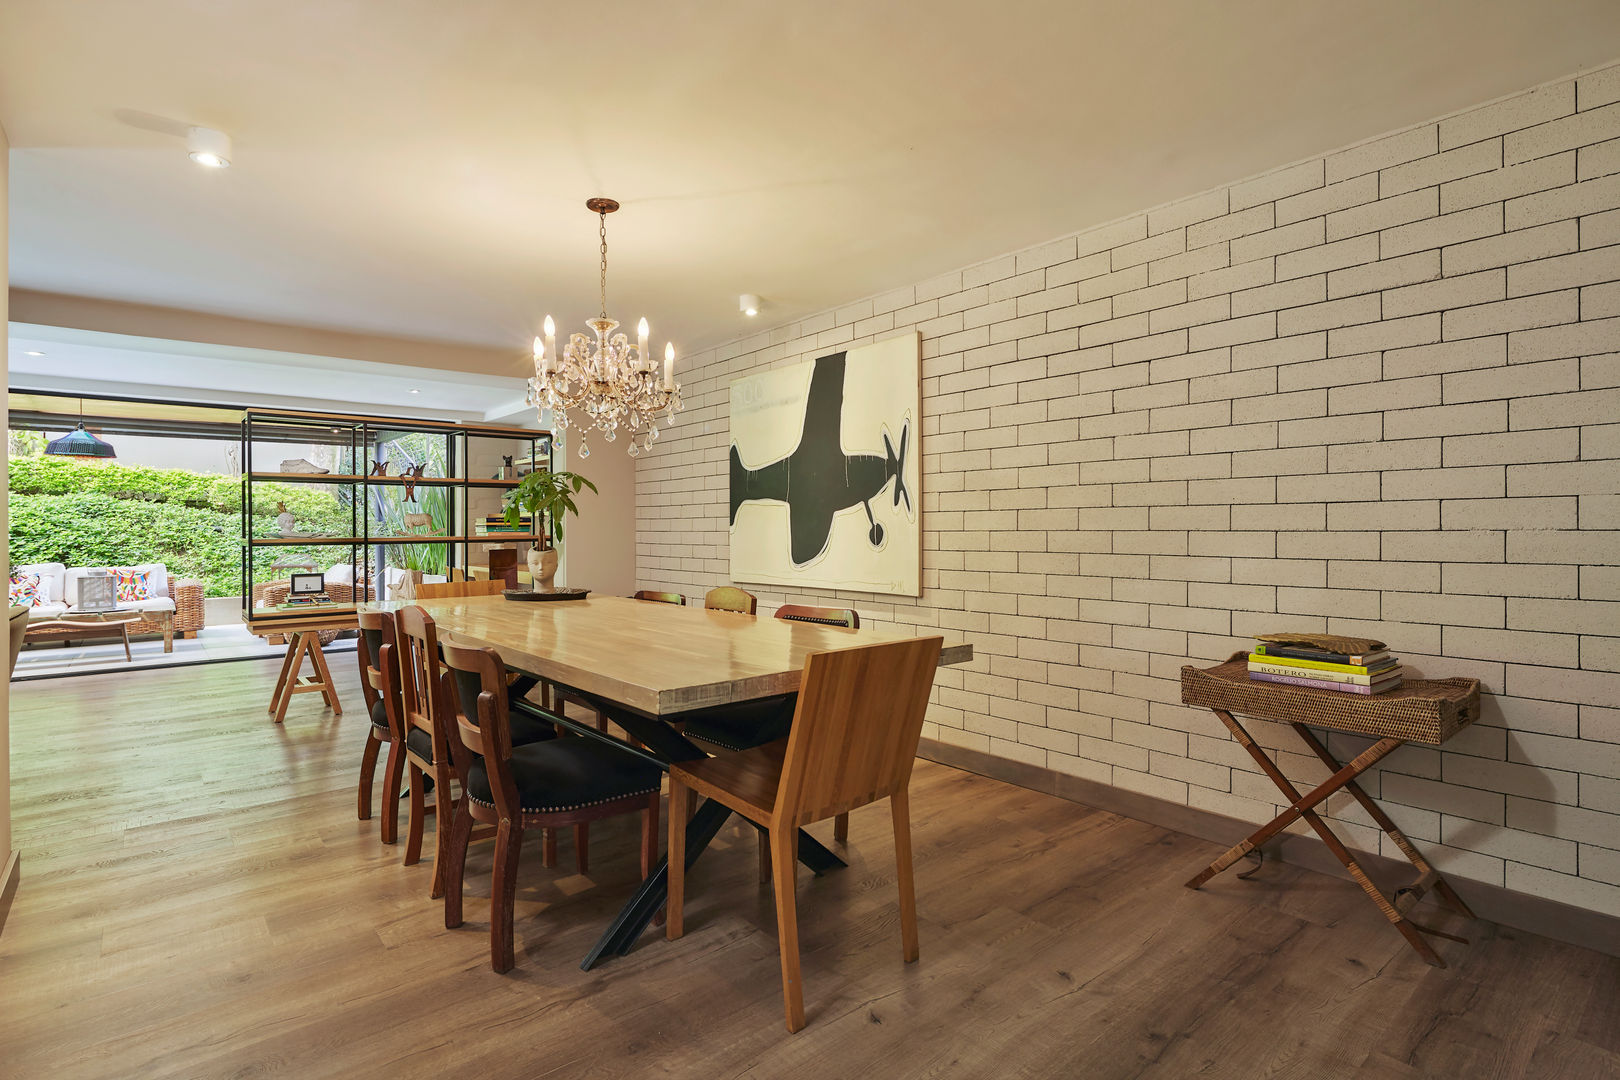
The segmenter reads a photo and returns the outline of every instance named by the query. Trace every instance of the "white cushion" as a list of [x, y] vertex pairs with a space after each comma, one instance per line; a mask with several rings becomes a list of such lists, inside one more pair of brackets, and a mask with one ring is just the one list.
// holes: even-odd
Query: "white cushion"
[[39, 574], [40, 580], [39, 594], [45, 604], [63, 604], [66, 567], [61, 562], [12, 566], [13, 573], [24, 572]]
[[175, 603], [173, 599], [166, 597], [157, 597], [152, 599], [120, 602], [117, 607], [143, 612], [175, 611]]
[[34, 606], [30, 609], [30, 622], [36, 622], [61, 616], [68, 610], [67, 605], [59, 602], [52, 603], [41, 603]]
[[336, 585], [353, 586], [355, 571], [352, 564], [339, 563], [332, 566], [324, 572], [324, 583], [328, 585]]

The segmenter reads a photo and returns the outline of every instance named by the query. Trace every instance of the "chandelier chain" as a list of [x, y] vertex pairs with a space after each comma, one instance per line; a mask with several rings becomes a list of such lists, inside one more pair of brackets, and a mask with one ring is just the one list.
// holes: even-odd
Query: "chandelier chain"
[[601, 304], [600, 317], [606, 318], [607, 245], [605, 220], [606, 216], [605, 212], [599, 212], [600, 253], [601, 257], [600, 286], [600, 300]]

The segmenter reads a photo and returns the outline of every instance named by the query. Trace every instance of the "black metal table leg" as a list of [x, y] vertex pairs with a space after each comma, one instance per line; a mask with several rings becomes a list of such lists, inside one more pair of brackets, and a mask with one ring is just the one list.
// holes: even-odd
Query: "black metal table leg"
[[[581, 970], [590, 970], [605, 955], [626, 955], [654, 916], [664, 906], [668, 891], [668, 864], [667, 855], [658, 861], [651, 874], [645, 879], [582, 961]], [[686, 826], [686, 865], [689, 869], [719, 831], [733, 811], [713, 800], [704, 800]]]

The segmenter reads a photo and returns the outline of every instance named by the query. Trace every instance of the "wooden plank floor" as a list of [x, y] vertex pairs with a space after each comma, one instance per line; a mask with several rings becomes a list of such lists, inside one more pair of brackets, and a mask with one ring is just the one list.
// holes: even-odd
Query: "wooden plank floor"
[[1217, 852], [1206, 842], [937, 765], [919, 762], [913, 788], [922, 961], [901, 963], [888, 813], [876, 807], [853, 815], [847, 869], [799, 881], [808, 1029], [796, 1037], [783, 1032], [771, 892], [756, 884], [752, 838], [729, 826], [692, 874], [684, 940], [649, 934], [631, 955], [582, 974], [576, 964], [636, 880], [634, 819], [594, 826], [591, 875], [574, 875], [566, 836], [559, 870], [545, 871], [531, 842], [519, 884], [518, 969], [503, 978], [487, 969], [488, 844], [469, 856], [467, 925], [446, 932], [439, 903], [428, 900], [431, 860], [407, 869], [355, 813], [355, 779], [365, 726], [351, 657], [335, 670], [348, 711], [335, 721], [312, 695], [296, 698], [281, 729], [265, 717], [275, 663], [256, 662], [56, 680], [12, 687], [13, 805], [24, 880], [0, 943], [0, 1075], [9, 1080], [82, 1077], [1091, 1077], [1620, 1077], [1620, 959], [1478, 923], [1472, 948], [1440, 942], [1449, 970], [1426, 968], [1351, 883], [1276, 864], [1248, 883], [1226, 874], [1196, 895], [1179, 884]]

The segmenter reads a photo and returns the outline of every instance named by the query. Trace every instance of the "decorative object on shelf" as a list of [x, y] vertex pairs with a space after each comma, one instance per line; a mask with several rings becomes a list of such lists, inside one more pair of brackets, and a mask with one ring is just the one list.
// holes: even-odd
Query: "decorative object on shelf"
[[278, 501], [276, 522], [279, 530], [283, 536], [293, 535], [298, 532], [296, 517], [287, 508], [284, 501]]
[[46, 444], [43, 453], [47, 455], [67, 457], [86, 462], [92, 462], [115, 459], [117, 455], [112, 445], [89, 431], [84, 424], [82, 397], [79, 401], [80, 418], [77, 427], [67, 434]]
[[730, 564], [732, 581], [913, 595], [920, 595], [921, 543], [920, 506], [914, 501], [920, 478], [920, 335], [912, 333], [736, 380], [730, 384]]
[[415, 533], [421, 528], [426, 527], [431, 530], [433, 523], [432, 515], [428, 513], [407, 513], [402, 516], [402, 523], [405, 529]]
[[502, 455], [503, 465], [497, 469], [493, 479], [497, 480], [507, 480], [513, 478], [515, 470], [514, 465], [514, 455]]
[[387, 477], [388, 461], [375, 461], [369, 475], [371, 477]]
[[639, 320], [637, 344], [631, 346], [625, 334], [613, 334], [620, 324], [606, 313], [607, 248], [605, 218], [620, 207], [615, 200], [599, 197], [588, 200], [585, 206], [599, 216], [601, 314], [586, 323], [595, 333], [594, 343], [584, 334], [574, 333], [560, 354], [555, 340], [555, 325], [549, 313], [544, 320], [544, 338], [535, 337], [533, 347], [536, 375], [529, 383], [528, 403], [539, 410], [550, 409], [560, 430], [570, 427], [569, 410], [578, 410], [584, 417], [578, 453], [582, 459], [590, 456], [586, 438], [592, 427], [601, 431], [605, 441], [613, 442], [621, 425], [629, 436], [629, 453], [633, 456], [648, 451], [657, 437], [656, 421], [664, 416], [672, 426], [675, 413], [683, 410], [679, 384], [673, 379], [673, 343], [666, 343], [661, 380], [648, 350], [648, 320]]
[[324, 574], [319, 572], [291, 574], [289, 584], [289, 598], [306, 598], [310, 596], [321, 595], [324, 599]]
[[281, 462], [279, 471], [283, 473], [306, 474], [329, 474], [331, 470], [318, 466], [304, 458], [296, 459], [286, 459]]
[[415, 490], [416, 482], [424, 478], [425, 462], [401, 468], [400, 477], [404, 483], [404, 501], [416, 502]]
[[308, 558], [288, 557], [275, 560], [271, 566], [272, 570], [289, 570], [312, 571], [316, 570], [316, 564]]
[[534, 587], [552, 589], [558, 561], [557, 549], [548, 541], [548, 534], [557, 545], [563, 542], [563, 525], [566, 515], [579, 513], [573, 498], [585, 487], [597, 494], [596, 486], [583, 476], [567, 471], [538, 471], [529, 474], [514, 488], [504, 494], [506, 522], [515, 529], [525, 513], [531, 515], [536, 525], [546, 521], [551, 525], [549, 534], [543, 531], [527, 557]]

